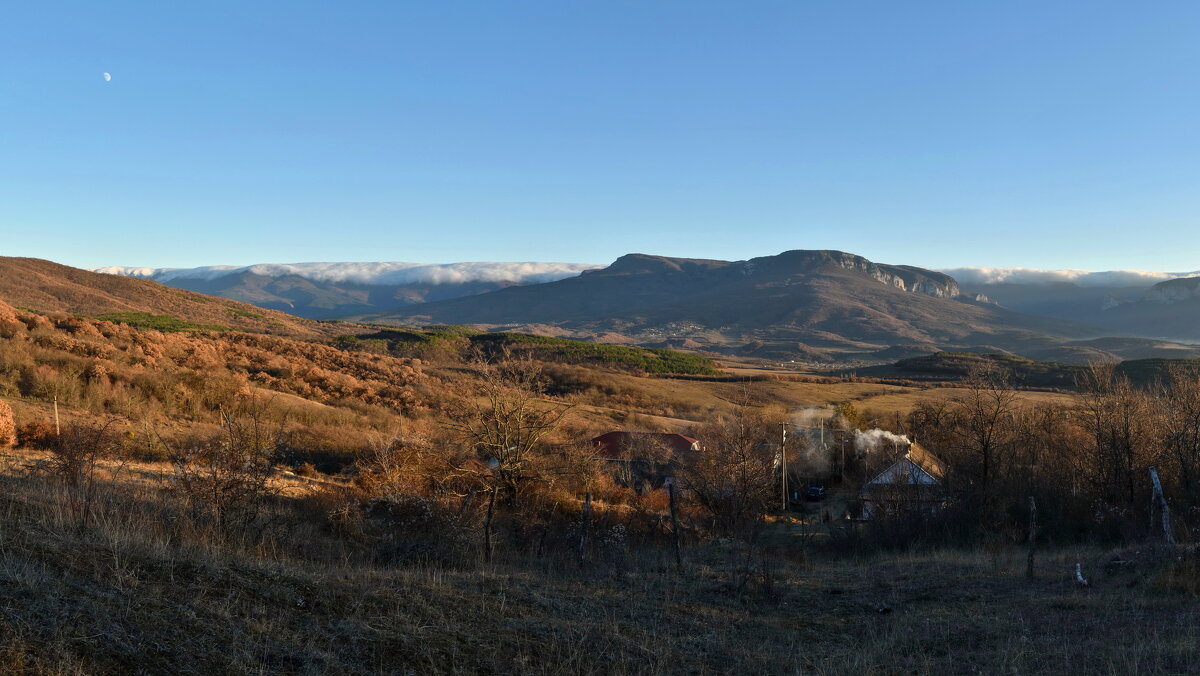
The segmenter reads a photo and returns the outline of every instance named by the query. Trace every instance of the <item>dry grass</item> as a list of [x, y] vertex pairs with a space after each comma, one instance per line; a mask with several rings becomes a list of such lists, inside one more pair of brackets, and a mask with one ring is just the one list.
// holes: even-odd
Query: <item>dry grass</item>
[[[896, 392], [869, 394], [854, 403], [862, 409], [869, 409], [875, 412], [904, 415], [912, 411], [918, 403], [943, 401], [963, 396], [965, 389], [953, 387], [939, 387], [926, 389], [906, 388]], [[1018, 391], [1017, 401], [1023, 404], [1034, 405], [1072, 405], [1078, 402], [1077, 395], [1066, 393], [1027, 391]]]
[[[223, 538], [190, 521], [151, 480], [110, 485], [90, 529], [79, 532], [54, 482], [18, 471], [23, 458], [13, 454], [0, 472], [0, 670], [6, 673], [735, 673], [891, 674], [896, 673], [1187, 673], [1200, 659], [1200, 605], [1189, 593], [1123, 573], [1107, 577], [1098, 551], [1063, 551], [1043, 556], [1036, 581], [1026, 581], [1016, 549], [964, 553], [949, 551], [848, 558], [778, 546], [749, 588], [739, 593], [728, 584], [729, 546], [719, 542], [686, 549], [687, 574], [680, 576], [657, 549], [626, 553], [579, 567], [570, 559], [509, 557], [492, 566], [461, 570], [383, 567], [324, 526], [322, 515], [302, 500], [284, 500], [276, 508], [293, 522], [286, 534], [260, 539]], [[1094, 586], [1082, 590], [1069, 577], [1075, 560], [1083, 560]]]

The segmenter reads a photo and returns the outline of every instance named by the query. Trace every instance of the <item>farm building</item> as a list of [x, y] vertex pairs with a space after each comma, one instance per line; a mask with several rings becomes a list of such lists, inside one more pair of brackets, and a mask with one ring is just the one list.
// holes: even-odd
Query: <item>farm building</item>
[[698, 440], [681, 434], [652, 432], [614, 431], [592, 438], [597, 458], [608, 462], [614, 466], [616, 479], [621, 484], [641, 489], [656, 488], [674, 482], [679, 466], [701, 450]]
[[915, 513], [929, 513], [939, 509], [946, 503], [946, 495], [943, 484], [945, 473], [945, 466], [938, 458], [913, 441], [903, 456], [880, 471], [864, 484], [860, 492], [861, 516], [865, 519]]

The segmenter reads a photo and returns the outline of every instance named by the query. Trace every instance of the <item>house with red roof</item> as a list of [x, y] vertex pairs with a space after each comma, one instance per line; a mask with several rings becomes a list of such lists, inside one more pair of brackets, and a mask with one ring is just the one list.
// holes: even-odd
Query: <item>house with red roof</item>
[[613, 431], [593, 438], [592, 443], [596, 450], [596, 457], [613, 465], [618, 483], [643, 490], [675, 483], [678, 470], [701, 451], [700, 441], [682, 434], [638, 431]]

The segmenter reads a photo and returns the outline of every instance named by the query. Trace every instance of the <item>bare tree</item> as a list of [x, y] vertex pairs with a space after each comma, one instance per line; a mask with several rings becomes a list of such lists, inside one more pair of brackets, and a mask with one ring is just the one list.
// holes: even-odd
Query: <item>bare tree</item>
[[1137, 502], [1138, 485], [1147, 467], [1155, 463], [1161, 446], [1159, 436], [1163, 428], [1160, 418], [1161, 411], [1155, 403], [1155, 398], [1149, 391], [1136, 389], [1128, 378], [1117, 373], [1112, 364], [1093, 366], [1083, 380], [1084, 390], [1078, 412], [1080, 422], [1091, 440], [1092, 465], [1090, 474], [1097, 496], [1111, 507], [1124, 510], [1132, 509]]
[[718, 532], [746, 539], [753, 539], [762, 518], [778, 501], [776, 459], [777, 447], [772, 445], [777, 430], [757, 412], [740, 405], [729, 417], [705, 427], [698, 433], [704, 444], [704, 449], [694, 461], [684, 466], [681, 477], [684, 486], [699, 505], [710, 514]]
[[972, 366], [965, 382], [965, 393], [953, 401], [952, 410], [959, 423], [954, 428], [959, 445], [975, 463], [975, 478], [978, 482], [980, 491], [986, 501], [991, 495], [1000, 456], [1008, 447], [1012, 437], [1011, 421], [1018, 394], [1012, 387], [1006, 374], [993, 364], [985, 363]]
[[[48, 464], [49, 471], [61, 480], [66, 488], [69, 505], [80, 529], [86, 529], [91, 521], [102, 486], [101, 475], [101, 465], [107, 461], [119, 460], [121, 445], [118, 437], [114, 430], [115, 420], [102, 423], [87, 423], [77, 422], [66, 425], [54, 438], [51, 446], [52, 456]], [[108, 468], [114, 473], [120, 470], [120, 465]]]
[[284, 445], [284, 421], [273, 424], [266, 418], [265, 406], [254, 402], [248, 402], [237, 416], [224, 414], [221, 430], [217, 435], [186, 445], [172, 453], [175, 486], [196, 515], [207, 515], [218, 530], [237, 531], [263, 525], [260, 521], [268, 501], [278, 492], [271, 480], [274, 473], [274, 461]]
[[447, 426], [458, 438], [468, 444], [489, 469], [491, 483], [497, 487], [511, 507], [518, 505], [527, 486], [532, 482], [548, 480], [553, 473], [548, 471], [546, 466], [552, 455], [547, 443], [549, 437], [565, 420], [574, 405], [545, 399], [541, 365], [527, 357], [516, 359], [504, 354], [500, 361], [491, 362], [479, 357], [472, 365], [482, 381], [480, 392], [462, 397], [455, 409]]
[[1177, 367], [1170, 372], [1165, 404], [1166, 421], [1164, 426], [1166, 450], [1174, 463], [1180, 489], [1186, 508], [1190, 509], [1200, 506], [1200, 378], [1194, 370]]

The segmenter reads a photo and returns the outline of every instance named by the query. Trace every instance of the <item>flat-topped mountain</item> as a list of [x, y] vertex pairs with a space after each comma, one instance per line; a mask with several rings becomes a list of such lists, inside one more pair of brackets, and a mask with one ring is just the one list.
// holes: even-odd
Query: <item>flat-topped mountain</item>
[[983, 344], [1014, 347], [1048, 340], [1049, 336], [1081, 337], [1093, 333], [1086, 326], [1008, 311], [976, 297], [963, 294], [954, 278], [945, 274], [911, 266], [880, 264], [846, 252], [799, 250], [741, 261], [701, 260], [639, 254], [624, 255], [608, 267], [551, 283], [504, 289], [481, 295], [425, 304], [369, 319], [402, 323], [450, 323], [521, 327], [536, 325], [579, 334], [619, 333], [639, 342], [688, 338], [710, 347], [730, 346], [755, 341], [782, 342], [812, 347], [869, 352], [893, 345], [915, 345], [921, 348]]

